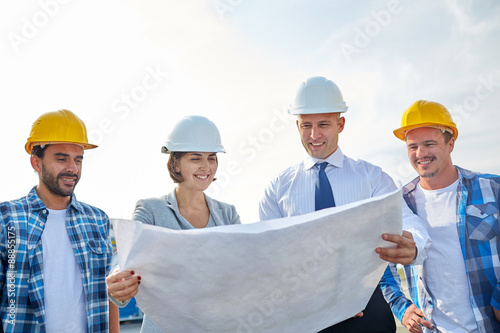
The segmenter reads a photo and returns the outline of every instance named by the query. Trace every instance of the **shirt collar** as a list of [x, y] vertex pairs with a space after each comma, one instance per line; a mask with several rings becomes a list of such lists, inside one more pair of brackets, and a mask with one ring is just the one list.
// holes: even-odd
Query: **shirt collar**
[[314, 158], [307, 154], [304, 159], [304, 165], [306, 170], [313, 168], [316, 163], [320, 163], [325, 162], [325, 161], [334, 166], [340, 168], [342, 168], [343, 164], [344, 156], [339, 146], [338, 145], [336, 151], [329, 156], [325, 159], [320, 159]]
[[[29, 193], [27, 197], [29, 206], [34, 210], [40, 210], [46, 208], [46, 206], [43, 202], [39, 197], [36, 191], [36, 186], [34, 186]], [[83, 211], [83, 208], [76, 198], [75, 194], [73, 192], [72, 197], [72, 199], [68, 207], [71, 206], [77, 210], [79, 211]]]

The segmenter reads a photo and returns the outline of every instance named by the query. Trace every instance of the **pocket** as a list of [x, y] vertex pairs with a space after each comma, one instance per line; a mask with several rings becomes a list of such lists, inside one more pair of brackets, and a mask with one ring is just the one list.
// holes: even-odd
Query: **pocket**
[[111, 255], [107, 255], [111, 253], [111, 251], [108, 251], [108, 246], [107, 242], [102, 239], [92, 239], [87, 241], [87, 246], [89, 250], [89, 262], [88, 262], [91, 272], [93, 272], [93, 279], [104, 280], [107, 270], [111, 260]]
[[484, 204], [467, 206], [466, 211], [466, 218], [467, 228], [469, 235], [469, 239], [481, 241], [489, 241], [498, 235], [498, 216], [499, 210], [496, 203], [486, 203]]
[[100, 255], [108, 253], [107, 252], [107, 243], [103, 240], [89, 240], [87, 243], [87, 245], [91, 252], [94, 254]]

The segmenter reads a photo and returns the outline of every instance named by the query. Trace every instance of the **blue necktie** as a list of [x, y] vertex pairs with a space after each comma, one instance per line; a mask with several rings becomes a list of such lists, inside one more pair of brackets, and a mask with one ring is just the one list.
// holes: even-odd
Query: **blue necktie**
[[315, 165], [318, 169], [318, 178], [315, 189], [315, 211], [331, 207], [335, 207], [335, 203], [330, 183], [326, 174], [325, 169], [329, 162], [323, 162]]

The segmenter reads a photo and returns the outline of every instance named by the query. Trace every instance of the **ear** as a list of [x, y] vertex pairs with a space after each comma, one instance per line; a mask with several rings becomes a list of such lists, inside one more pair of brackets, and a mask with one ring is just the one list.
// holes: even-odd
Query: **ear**
[[299, 125], [299, 121], [297, 118], [296, 123], [297, 129], [300, 130]]
[[453, 137], [449, 140], [448, 145], [450, 148], [450, 153], [453, 152], [454, 148], [455, 140], [455, 138]]
[[42, 161], [39, 157], [35, 155], [31, 155], [30, 160], [31, 164], [33, 168], [36, 172], [41, 172], [42, 168]]
[[345, 125], [345, 117], [341, 116], [338, 120], [339, 132], [340, 134], [343, 130]]
[[174, 163], [173, 163], [175, 171], [175, 172], [180, 173], [180, 169], [179, 162], [180, 162], [178, 158], [174, 158]]

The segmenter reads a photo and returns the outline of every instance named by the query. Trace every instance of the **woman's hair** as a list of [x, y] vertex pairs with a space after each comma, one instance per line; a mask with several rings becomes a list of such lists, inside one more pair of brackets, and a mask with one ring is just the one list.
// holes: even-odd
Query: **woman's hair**
[[[186, 152], [171, 152], [167, 163], [167, 166], [169, 173], [170, 176], [174, 182], [175, 183], [180, 183], [184, 181], [184, 180], [180, 172], [177, 172], [175, 168], [175, 162], [180, 160], [182, 156], [183, 156], [188, 153]], [[215, 178], [212, 180], [214, 181], [217, 179]], [[217, 161], [217, 156], [216, 159]]]

